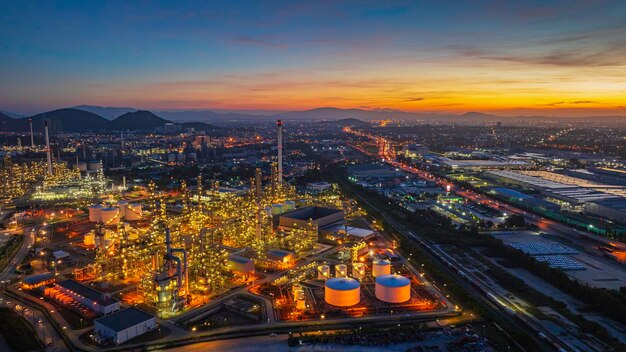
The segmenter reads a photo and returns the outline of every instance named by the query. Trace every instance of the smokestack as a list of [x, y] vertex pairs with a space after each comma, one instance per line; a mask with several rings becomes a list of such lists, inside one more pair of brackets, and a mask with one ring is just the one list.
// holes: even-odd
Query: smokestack
[[278, 151], [278, 174], [277, 181], [278, 179], [278, 184], [281, 185], [283, 180], [283, 173], [282, 156], [283, 158], [282, 151], [282, 121], [278, 119], [277, 123], [278, 131], [278, 142], [277, 140], [278, 147], [277, 145]]
[[31, 143], [31, 147], [33, 148], [35, 147], [34, 140], [33, 127], [32, 123], [32, 119], [30, 118], [29, 117], [30, 133]]
[[46, 152], [47, 157], [48, 175], [52, 177], [52, 161], [50, 143], [49, 139], [48, 120], [45, 120], [45, 132]]

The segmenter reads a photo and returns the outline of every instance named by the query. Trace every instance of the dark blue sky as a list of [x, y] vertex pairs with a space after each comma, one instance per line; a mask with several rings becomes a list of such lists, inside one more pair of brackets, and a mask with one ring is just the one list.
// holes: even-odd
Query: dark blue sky
[[117, 105], [156, 108], [296, 109], [325, 106], [404, 109], [418, 111], [459, 111], [476, 110], [518, 113], [530, 110], [551, 113], [614, 113], [626, 107], [626, 1], [466, 1], [225, 1], [221, 2], [35, 1], [0, 1], [0, 109], [26, 113], [79, 104]]

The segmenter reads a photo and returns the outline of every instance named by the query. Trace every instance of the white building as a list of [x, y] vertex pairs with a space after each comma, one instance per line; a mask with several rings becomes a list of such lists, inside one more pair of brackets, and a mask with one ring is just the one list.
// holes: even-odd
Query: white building
[[94, 312], [106, 315], [120, 310], [120, 303], [117, 299], [112, 298], [105, 294], [90, 287], [84, 285], [74, 280], [68, 279], [56, 283], [55, 287], [62, 292], [71, 297], [75, 300], [84, 305]]
[[119, 345], [135, 337], [139, 336], [156, 328], [156, 318], [153, 316], [136, 308], [132, 307], [108, 316], [94, 320], [95, 329], [94, 330], [97, 335], [110, 339], [114, 344]]

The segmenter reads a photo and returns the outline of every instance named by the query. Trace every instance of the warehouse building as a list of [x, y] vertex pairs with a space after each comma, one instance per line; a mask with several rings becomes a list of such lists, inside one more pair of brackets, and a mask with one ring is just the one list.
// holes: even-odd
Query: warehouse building
[[297, 228], [301, 229], [305, 229], [309, 227], [309, 220], [311, 220], [319, 229], [330, 226], [345, 223], [345, 218], [343, 210], [312, 206], [307, 207], [303, 207], [280, 216], [279, 221], [279, 227], [284, 230], [288, 230]]
[[95, 329], [95, 333], [101, 337], [108, 339], [117, 345], [121, 344], [129, 340], [153, 330], [156, 328], [156, 318], [153, 316], [136, 308], [132, 307], [107, 316], [94, 320]]
[[96, 313], [107, 315], [120, 310], [120, 302], [117, 300], [101, 292], [70, 279], [68, 279], [56, 283], [55, 286], [58, 290], [71, 297], [71, 298], [87, 307], [91, 310]]

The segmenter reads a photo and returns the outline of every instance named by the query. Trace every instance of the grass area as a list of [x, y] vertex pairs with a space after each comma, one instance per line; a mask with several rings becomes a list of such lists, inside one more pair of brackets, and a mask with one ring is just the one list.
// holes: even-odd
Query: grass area
[[4, 270], [19, 248], [20, 248], [23, 241], [23, 236], [19, 235], [13, 235], [13, 237], [3, 245], [0, 249], [0, 272]]
[[37, 339], [35, 337], [34, 339], [35, 333], [29, 325], [20, 317], [8, 308], [0, 308], [0, 332], [10, 347], [16, 351], [29, 351], [42, 349]]

